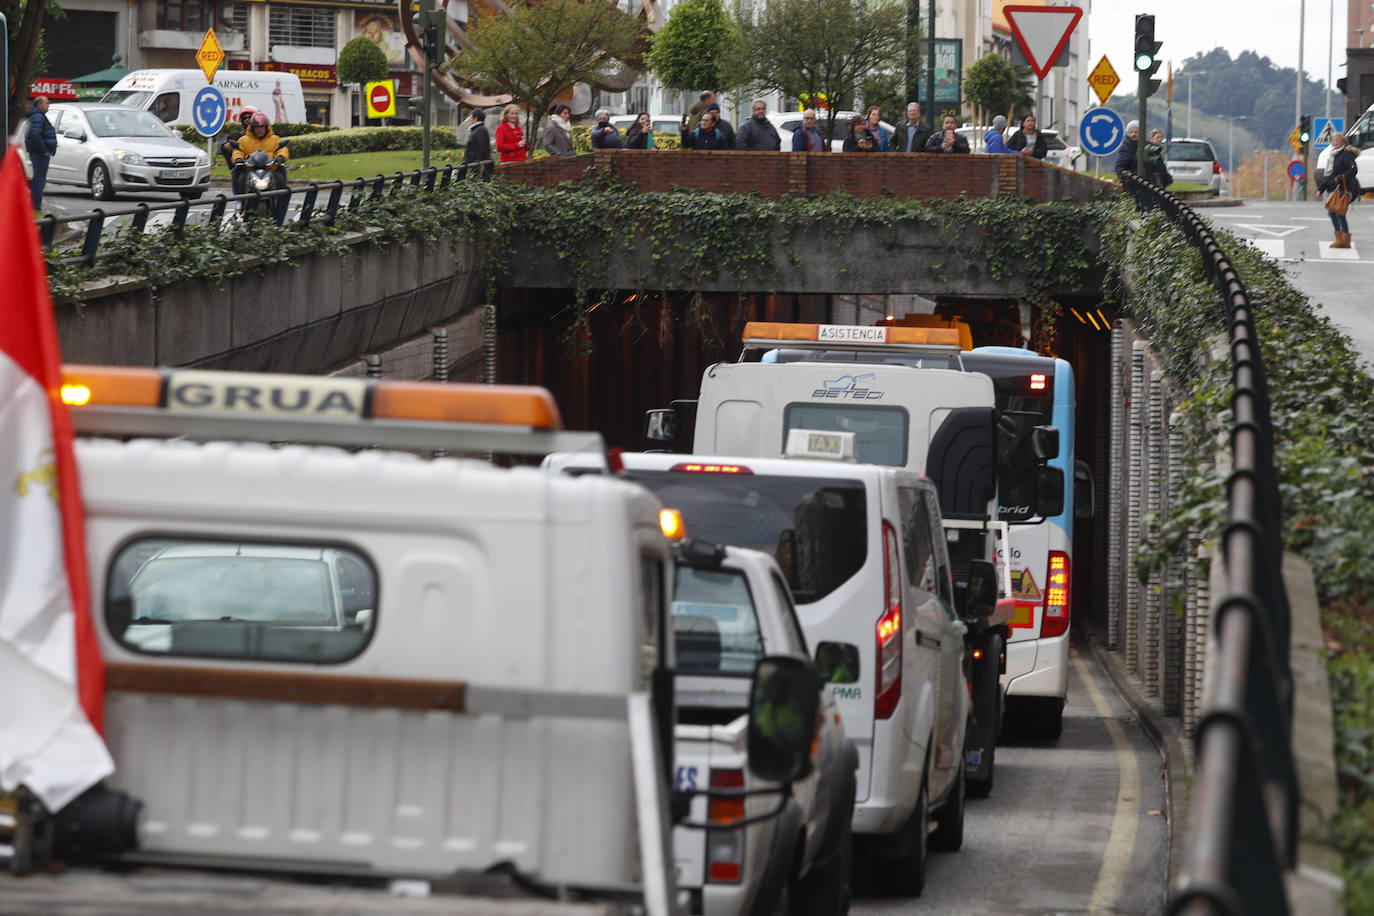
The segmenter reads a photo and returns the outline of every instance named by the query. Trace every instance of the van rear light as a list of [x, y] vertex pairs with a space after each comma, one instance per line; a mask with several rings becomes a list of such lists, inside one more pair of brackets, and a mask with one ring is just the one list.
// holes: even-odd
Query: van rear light
[[1214, 160], [1213, 167], [1213, 174], [1222, 174], [1223, 170], [1219, 162]]
[[[743, 874], [744, 829], [729, 830], [711, 830], [706, 832], [706, 844], [707, 880], [712, 883], [740, 883]], [[714, 823], [731, 822], [745, 818], [745, 799], [741, 798], [710, 798], [708, 808], [708, 820]], [[744, 774], [742, 769], [712, 769], [710, 777], [710, 788], [715, 789], [744, 789]]]
[[1042, 619], [1041, 638], [1060, 636], [1067, 631], [1069, 623], [1070, 565], [1068, 555], [1061, 551], [1051, 551], [1049, 555], [1049, 564], [1044, 609]]
[[670, 472], [683, 472], [740, 475], [753, 475], [752, 470], [745, 466], [730, 464], [702, 463], [680, 463], [669, 468]]
[[902, 590], [897, 535], [891, 524], [883, 523], [885, 591], [884, 612], [876, 623], [877, 687], [874, 704], [874, 716], [878, 719], [891, 718], [901, 697], [902, 661]]

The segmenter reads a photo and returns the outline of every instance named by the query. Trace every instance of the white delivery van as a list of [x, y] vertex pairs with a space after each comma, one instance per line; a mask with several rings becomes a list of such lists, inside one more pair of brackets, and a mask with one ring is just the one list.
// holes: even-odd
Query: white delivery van
[[[131, 72], [117, 82], [100, 100], [150, 111], [166, 123], [173, 125], [193, 125], [192, 110], [197, 93], [207, 85], [203, 72], [197, 69], [145, 69]], [[259, 71], [218, 70], [211, 84], [223, 94], [227, 109], [225, 123], [232, 125], [243, 107], [250, 106], [267, 114], [273, 123], [306, 123], [305, 103], [299, 77], [292, 73]]]
[[[590, 898], [658, 915], [682, 910], [672, 873], [669, 809], [673, 642], [665, 635], [671, 565], [657, 500], [642, 488], [614, 479], [573, 480], [523, 468], [373, 449], [353, 452], [273, 441], [539, 454], [558, 448], [601, 450], [599, 435], [562, 432], [556, 406], [544, 389], [218, 372], [68, 366], [61, 396], [71, 403], [84, 508], [93, 622], [106, 670], [106, 740], [117, 769], [107, 782], [57, 814], [58, 831], [126, 866], [190, 866], [243, 871], [446, 882], [496, 871], [537, 896]], [[804, 771], [815, 731], [819, 678], [809, 661], [760, 659], [752, 683], [802, 727], [758, 736], [749, 717], [750, 768], [786, 785]], [[92, 885], [58, 880], [43, 889], [20, 881], [0, 888], [0, 898], [23, 911], [47, 910]], [[123, 438], [151, 433], [207, 440]], [[42, 820], [26, 835], [42, 849]]]
[[[957, 850], [962, 842], [965, 790], [963, 761], [970, 700], [963, 666], [965, 625], [957, 618], [952, 578], [935, 488], [927, 477], [905, 468], [853, 463], [854, 434], [795, 432], [803, 441], [792, 453], [812, 457], [847, 453], [848, 461], [642, 453], [623, 453], [624, 476], [654, 491], [665, 506], [678, 510], [691, 536], [773, 554], [791, 592], [807, 643], [828, 678], [848, 737], [859, 751], [853, 824], [856, 852], [876, 860], [875, 876], [891, 891], [918, 895], [924, 887], [927, 844]], [[557, 456], [546, 462], [566, 471], [604, 467], [592, 457]], [[807, 446], [814, 436], [822, 440], [819, 448]]]

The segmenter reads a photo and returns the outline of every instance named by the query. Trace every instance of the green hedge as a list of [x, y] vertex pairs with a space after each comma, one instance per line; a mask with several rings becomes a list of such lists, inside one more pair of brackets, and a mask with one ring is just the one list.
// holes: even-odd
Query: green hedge
[[[337, 131], [337, 127], [325, 125], [288, 123], [273, 123], [272, 131], [282, 138]], [[205, 139], [192, 125], [178, 125], [171, 128], [174, 132], [178, 132], [186, 141], [196, 145], [204, 144]], [[239, 132], [238, 122], [228, 122], [215, 138], [217, 142], [222, 142], [231, 133]]]
[[[361, 127], [293, 139], [291, 145], [292, 157], [299, 158], [310, 156], [403, 150], [420, 150], [423, 146], [423, 128], [408, 127]], [[435, 149], [459, 148], [455, 129], [448, 127], [436, 127], [431, 129], [431, 147]]]

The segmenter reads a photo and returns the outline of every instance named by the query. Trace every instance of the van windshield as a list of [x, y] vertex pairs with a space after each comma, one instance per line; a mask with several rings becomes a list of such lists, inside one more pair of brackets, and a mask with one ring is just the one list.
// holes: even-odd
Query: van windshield
[[901, 467], [906, 465], [908, 438], [908, 413], [903, 407], [852, 406], [837, 404], [792, 403], [786, 407], [784, 417], [784, 437], [793, 429], [854, 433], [856, 460], [861, 463]]
[[677, 569], [672, 608], [672, 618], [678, 671], [697, 673], [751, 674], [764, 649], [753, 599], [744, 574], [737, 570], [708, 570], [679, 565]]
[[863, 568], [867, 553], [866, 491], [862, 481], [849, 479], [635, 470], [627, 476], [654, 491], [665, 506], [680, 510], [689, 536], [713, 542], [761, 550], [775, 558], [798, 604], [811, 603], [827, 596]]
[[146, 108], [153, 95], [152, 91], [138, 90], [111, 90], [101, 99], [101, 103], [119, 104], [138, 109]]

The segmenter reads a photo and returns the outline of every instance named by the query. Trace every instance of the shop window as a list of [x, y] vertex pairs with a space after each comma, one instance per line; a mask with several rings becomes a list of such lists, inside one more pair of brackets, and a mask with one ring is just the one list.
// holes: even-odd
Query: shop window
[[318, 9], [307, 7], [282, 7], [274, 6], [269, 9], [269, 46], [286, 45], [301, 47], [334, 48], [336, 43], [336, 11], [329, 9]]

